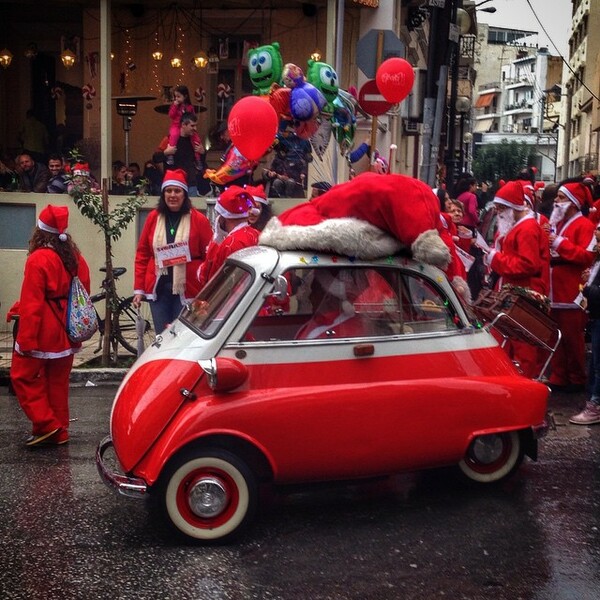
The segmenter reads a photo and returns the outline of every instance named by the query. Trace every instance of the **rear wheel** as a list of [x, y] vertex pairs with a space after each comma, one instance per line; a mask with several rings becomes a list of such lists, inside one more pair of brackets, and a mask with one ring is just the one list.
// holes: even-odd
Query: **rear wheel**
[[256, 510], [258, 491], [256, 477], [250, 468], [237, 456], [227, 451], [219, 449], [196, 449], [183, 454], [169, 467], [161, 481], [161, 490], [162, 500], [166, 515], [173, 526], [183, 534], [195, 540], [205, 542], [224, 542], [236, 536], [252, 519]]
[[[137, 309], [133, 305], [133, 295], [123, 300], [118, 307], [118, 325], [115, 336], [121, 345], [128, 351], [133, 354], [138, 354]], [[143, 343], [145, 349], [153, 342], [155, 338], [149, 303], [144, 301], [139, 308], [140, 315], [143, 320]]]
[[517, 470], [523, 459], [523, 450], [519, 433], [515, 431], [478, 436], [471, 442], [464, 458], [459, 464], [459, 468], [468, 479], [481, 483], [493, 483], [509, 477]]

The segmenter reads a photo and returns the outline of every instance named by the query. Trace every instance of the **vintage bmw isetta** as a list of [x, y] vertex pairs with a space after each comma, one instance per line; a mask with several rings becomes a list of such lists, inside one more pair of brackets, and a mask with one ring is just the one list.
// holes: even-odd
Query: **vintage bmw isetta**
[[236, 252], [199, 295], [138, 359], [119, 387], [111, 412], [110, 433], [98, 446], [96, 460], [103, 481], [123, 495], [138, 497], [157, 495], [171, 524], [189, 539], [205, 542], [229, 540], [250, 522], [257, 507], [259, 486], [367, 478], [433, 467], [456, 465], [458, 474], [480, 483], [495, 483], [514, 473], [525, 455], [537, 459], [537, 440], [547, 432], [547, 386], [522, 376], [495, 339], [461, 301], [440, 269], [398, 255], [370, 261], [304, 251], [280, 251], [264, 245]]

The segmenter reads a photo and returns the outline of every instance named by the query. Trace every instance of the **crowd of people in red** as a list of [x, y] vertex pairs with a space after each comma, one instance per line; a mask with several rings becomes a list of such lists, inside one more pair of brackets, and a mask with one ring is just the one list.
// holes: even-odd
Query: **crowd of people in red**
[[[470, 178], [455, 201], [442, 189], [435, 194], [425, 183], [404, 175], [364, 173], [346, 182], [318, 192], [311, 198], [274, 218], [263, 186], [229, 186], [216, 198], [214, 223], [192, 205], [186, 172], [177, 168], [164, 173], [158, 205], [147, 217], [135, 254], [134, 305], [149, 300], [156, 333], [160, 333], [198, 293], [234, 251], [256, 245], [268, 220], [266, 233], [279, 235], [277, 227], [316, 227], [318, 239], [323, 237], [320, 227], [326, 221], [344, 219], [363, 222], [388, 234], [393, 241], [387, 252], [392, 253], [401, 246], [410, 247], [416, 259], [441, 267], [466, 302], [473, 302], [482, 289], [509, 286], [531, 291], [549, 299], [552, 316], [563, 334], [552, 359], [548, 383], [553, 390], [565, 392], [582, 391], [588, 383], [591, 396], [584, 409], [569, 420], [582, 426], [600, 422], [600, 298], [600, 201], [594, 202], [593, 178], [580, 178], [561, 182], [552, 193], [552, 207], [546, 216], [540, 213], [539, 185], [526, 176], [502, 184], [483, 209], [477, 208], [476, 182]], [[38, 317], [25, 319], [16, 339], [11, 377], [18, 398], [33, 425], [28, 446], [68, 441], [68, 405], [64, 389], [77, 345], [41, 326], [39, 306], [44, 306], [49, 296], [63, 299], [70, 275], [79, 272], [89, 290], [89, 271], [73, 240], [67, 235], [68, 207], [48, 207], [42, 211], [30, 248], [18, 311]], [[527, 377], [536, 377], [544, 360], [537, 347], [513, 339], [507, 349]], [[487, 216], [494, 215], [493, 234], [487, 241], [483, 227]], [[365, 242], [352, 230], [345, 241], [352, 256], [351, 244]], [[591, 336], [592, 364], [586, 364], [586, 329]], [[307, 331], [308, 338], [317, 334]], [[56, 277], [45, 276], [56, 271]]]

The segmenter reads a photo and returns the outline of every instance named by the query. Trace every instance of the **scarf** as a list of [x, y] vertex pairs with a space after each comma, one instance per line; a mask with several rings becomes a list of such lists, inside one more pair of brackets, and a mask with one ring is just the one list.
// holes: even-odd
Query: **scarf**
[[[173, 266], [173, 294], [179, 294], [182, 298], [185, 296], [186, 278], [186, 263], [182, 263]], [[153, 247], [155, 254], [157, 248], [167, 245], [166, 232], [166, 219], [164, 214], [159, 213], [153, 237]], [[189, 213], [182, 214], [175, 234], [174, 242], [189, 242], [191, 217]], [[160, 276], [168, 274], [166, 268], [159, 268], [157, 262], [156, 267], [156, 272], [157, 280]]]

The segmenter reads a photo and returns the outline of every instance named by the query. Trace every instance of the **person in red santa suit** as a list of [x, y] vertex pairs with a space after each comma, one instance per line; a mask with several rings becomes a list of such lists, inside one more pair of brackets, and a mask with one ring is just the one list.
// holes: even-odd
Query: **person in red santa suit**
[[371, 324], [356, 312], [354, 304], [360, 291], [357, 287], [349, 270], [321, 269], [316, 269], [311, 275], [309, 299], [313, 314], [310, 320], [303, 325], [296, 334], [295, 339], [301, 340], [320, 339], [332, 339], [346, 337], [361, 337], [373, 335], [375, 332]]
[[[549, 252], [547, 235], [538, 224], [525, 199], [525, 193], [520, 181], [510, 181], [497, 191], [493, 202], [496, 213], [499, 238], [498, 246], [490, 251], [485, 257], [485, 261], [489, 268], [499, 276], [496, 286], [499, 290], [504, 284], [532, 290], [546, 296], [549, 292]], [[520, 365], [524, 375], [533, 378], [539, 375], [543, 362], [537, 347], [518, 340], [510, 340], [509, 353]]]
[[259, 231], [250, 225], [248, 221], [249, 216], [259, 214], [252, 197], [245, 189], [238, 186], [230, 186], [220, 194], [215, 204], [216, 218], [213, 237], [207, 249], [206, 259], [197, 274], [201, 290], [223, 264], [228, 256], [238, 250], [258, 244]]
[[256, 209], [258, 209], [258, 214], [254, 214], [253, 210], [250, 214], [248, 220], [251, 225], [259, 231], [262, 231], [272, 215], [272, 209], [263, 185], [260, 184], [257, 186], [244, 185], [244, 190], [252, 197]]
[[585, 313], [575, 301], [579, 294], [583, 271], [593, 263], [595, 255], [594, 223], [581, 214], [581, 208], [592, 205], [592, 197], [589, 188], [580, 181], [568, 181], [560, 184], [550, 218], [551, 288], [550, 296], [552, 305], [551, 315], [557, 323], [562, 334], [561, 341], [551, 361], [550, 387], [554, 390], [571, 392], [584, 390], [586, 381], [585, 343], [584, 334], [587, 318]]
[[10, 373], [12, 385], [22, 409], [32, 424], [32, 435], [24, 442], [28, 447], [65, 444], [69, 439], [69, 380], [75, 353], [80, 350], [82, 344], [71, 342], [67, 336], [66, 323], [67, 301], [72, 278], [77, 275], [88, 292], [90, 288], [90, 275], [88, 265], [67, 230], [69, 213], [68, 207], [47, 205], [40, 213], [37, 224], [29, 244], [29, 250], [19, 302], [10, 311], [19, 315], [19, 324], [15, 342]]
[[205, 259], [206, 249], [212, 236], [212, 229], [208, 220], [202, 213], [193, 207], [189, 196], [185, 171], [180, 169], [166, 171], [157, 208], [151, 211], [148, 216], [138, 242], [135, 259], [134, 296], [133, 305], [139, 307], [145, 297], [149, 302], [156, 333], [161, 333], [167, 325], [177, 318], [184, 304], [193, 299], [199, 290], [196, 274], [201, 263]]

